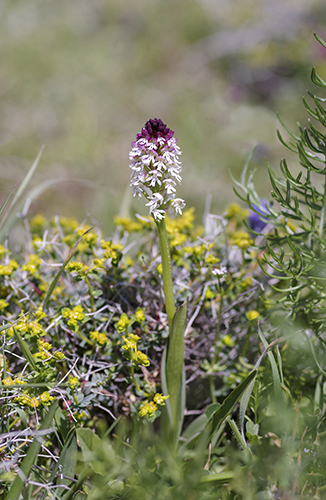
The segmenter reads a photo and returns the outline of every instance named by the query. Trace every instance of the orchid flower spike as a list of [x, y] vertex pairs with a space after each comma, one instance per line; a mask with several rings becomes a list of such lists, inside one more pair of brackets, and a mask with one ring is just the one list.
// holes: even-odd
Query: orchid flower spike
[[175, 210], [176, 214], [182, 214], [182, 210], [185, 206], [185, 201], [180, 198], [176, 198], [176, 185], [181, 183], [181, 175], [182, 168], [179, 159], [181, 151], [177, 144], [177, 139], [173, 138], [174, 132], [165, 125], [160, 119], [154, 118], [146, 122], [141, 132], [136, 135], [136, 139], [132, 144], [132, 148], [129, 155], [130, 162], [130, 167], [132, 171], [130, 184], [133, 189], [134, 196], [138, 195], [140, 199], [143, 195], [147, 201], [146, 206], [148, 206], [150, 215], [157, 221], [164, 219], [166, 211], [171, 204]]

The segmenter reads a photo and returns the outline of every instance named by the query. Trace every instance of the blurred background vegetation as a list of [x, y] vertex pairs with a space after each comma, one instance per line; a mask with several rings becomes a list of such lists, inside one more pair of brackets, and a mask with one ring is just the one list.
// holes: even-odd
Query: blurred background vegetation
[[[326, 77], [326, 53], [313, 38], [313, 31], [325, 38], [326, 11], [321, 0], [0, 0], [0, 177], [2, 198], [24, 176], [43, 143], [45, 148], [33, 185], [48, 179], [62, 181], [44, 194], [30, 208], [30, 215], [41, 212], [50, 217], [57, 213], [82, 219], [88, 212], [111, 230], [113, 215], [122, 210], [122, 200], [130, 197], [128, 157], [130, 144], [147, 119], [159, 117], [174, 130], [183, 154], [183, 182], [179, 195], [203, 214], [207, 192], [212, 195], [212, 211], [221, 212], [227, 203], [234, 200], [228, 168], [235, 174], [239, 173], [252, 146], [257, 145], [252, 165], [257, 168], [257, 182], [262, 195], [269, 196], [265, 156], [274, 167], [286, 152], [276, 138], [277, 110], [291, 128], [299, 120], [305, 123], [306, 115], [300, 99], [312, 85], [309, 79], [312, 64], [316, 65], [320, 75]], [[145, 213], [143, 205], [129, 199], [136, 211]]]

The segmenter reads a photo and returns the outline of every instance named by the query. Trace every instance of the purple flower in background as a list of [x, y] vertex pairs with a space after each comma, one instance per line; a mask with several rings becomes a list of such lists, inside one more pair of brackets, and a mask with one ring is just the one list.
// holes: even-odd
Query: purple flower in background
[[252, 206], [258, 213], [252, 210], [251, 212], [248, 220], [249, 226], [253, 231], [257, 232], [261, 232], [265, 227], [268, 223], [268, 219], [269, 213], [268, 208], [269, 204], [266, 200], [262, 199], [261, 201], [261, 205], [263, 208], [263, 210], [255, 205], [253, 203]]
[[173, 138], [174, 132], [165, 125], [160, 119], [154, 118], [146, 122], [141, 132], [136, 135], [136, 139], [132, 144], [132, 148], [129, 155], [130, 162], [130, 168], [132, 169], [131, 184], [134, 196], [138, 195], [140, 199], [143, 195], [148, 201], [149, 213], [156, 220], [164, 219], [167, 208], [172, 205], [176, 213], [181, 214], [185, 204], [184, 200], [175, 196], [177, 183], [181, 184], [181, 175], [182, 168], [179, 159], [181, 151], [177, 144], [177, 139]]

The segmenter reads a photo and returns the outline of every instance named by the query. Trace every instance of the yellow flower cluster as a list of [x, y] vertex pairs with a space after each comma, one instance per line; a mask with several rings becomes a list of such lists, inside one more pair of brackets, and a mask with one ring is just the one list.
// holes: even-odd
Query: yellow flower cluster
[[248, 209], [243, 208], [237, 203], [232, 203], [227, 206], [227, 210], [226, 217], [229, 219], [235, 219], [239, 221], [240, 223], [244, 219], [248, 217], [249, 211], [248, 213]]
[[31, 254], [30, 256], [29, 254], [29, 259], [28, 263], [22, 266], [22, 271], [26, 271], [32, 275], [32, 276], [36, 276], [41, 263], [41, 259], [35, 254]]
[[251, 277], [247, 277], [243, 279], [240, 283], [240, 287], [243, 289], [250, 288], [248, 287], [252, 286], [252, 284], [253, 282]]
[[[90, 247], [95, 246], [98, 238], [98, 236], [93, 232], [89, 232], [83, 236], [83, 243], [88, 245]], [[76, 231], [77, 237], [80, 238], [89, 228], [90, 230], [90, 226], [84, 226]]]
[[19, 403], [24, 406], [28, 406], [32, 408], [36, 408], [39, 406], [40, 402], [38, 398], [34, 397], [32, 397], [26, 393], [27, 394], [23, 394], [16, 398], [15, 397], [15, 401]]
[[123, 217], [115, 216], [114, 219], [114, 223], [116, 226], [120, 226], [122, 227], [124, 231], [131, 232], [137, 232], [142, 230], [143, 226], [144, 225], [140, 222], [131, 220], [131, 219], [127, 217]]
[[20, 378], [12, 379], [11, 377], [7, 377], [2, 380], [2, 384], [7, 386], [19, 384], [22, 385], [27, 383]]
[[32, 233], [42, 231], [47, 222], [46, 218], [41, 214], [36, 214], [30, 221], [30, 228]]
[[24, 406], [27, 406], [33, 408], [37, 408], [40, 404], [44, 406], [48, 406], [55, 398], [50, 395], [48, 391], [42, 393], [39, 397], [31, 397], [27, 392], [15, 398], [15, 401], [19, 403]]
[[[30, 321], [28, 321], [28, 316], [22, 317], [20, 321], [15, 325], [16, 330], [21, 333], [24, 338], [29, 339], [36, 337], [44, 336], [47, 333], [43, 329], [43, 327], [39, 324], [38, 319]], [[8, 336], [12, 338], [14, 335], [14, 331], [12, 327], [8, 331]]]
[[102, 240], [101, 245], [102, 249], [106, 250], [105, 251], [104, 256], [106, 259], [111, 259], [112, 264], [113, 266], [117, 266], [122, 257], [122, 255], [123, 245], [118, 243], [113, 243], [111, 240], [109, 241]]
[[135, 317], [136, 321], [140, 323], [141, 324], [146, 320], [145, 315], [142, 309], [138, 307], [135, 313]]
[[77, 387], [78, 387], [79, 383], [78, 377], [70, 376], [69, 375], [68, 383], [70, 388], [73, 390]]
[[232, 244], [237, 246], [242, 249], [245, 249], [252, 245], [254, 242], [250, 237], [249, 233], [246, 231], [236, 231], [232, 234], [231, 241]]
[[192, 258], [196, 259], [197, 260], [201, 259], [205, 254], [206, 252], [211, 250], [214, 244], [215, 243], [211, 243], [208, 245], [204, 244], [191, 246], [186, 246], [183, 248], [184, 252], [192, 256]]
[[97, 258], [93, 260], [94, 268], [92, 269], [101, 268], [105, 268], [104, 264], [106, 260], [106, 258], [99, 259]]
[[86, 265], [79, 261], [72, 261], [68, 263], [65, 269], [67, 270], [65, 271], [72, 273], [72, 272], [76, 272], [81, 275], [84, 276], [88, 273], [90, 269], [89, 266]]
[[246, 316], [249, 321], [253, 321], [258, 318], [260, 317], [260, 313], [258, 311], [254, 310], [251, 310], [246, 313]]
[[194, 212], [194, 208], [192, 207], [183, 212], [182, 216], [175, 219], [172, 219], [167, 215], [165, 219], [166, 221], [166, 227], [168, 234], [174, 234], [191, 231], [193, 228], [193, 222], [195, 218]]
[[34, 313], [34, 314], [38, 321], [48, 316], [46, 314], [43, 310], [43, 306], [39, 306]]
[[129, 325], [129, 319], [126, 313], [122, 313], [121, 317], [120, 318], [116, 324], [116, 329], [118, 333], [122, 333], [126, 331], [126, 330]]
[[90, 225], [85, 225], [81, 227], [77, 227], [79, 226], [78, 222], [74, 219], [70, 219], [60, 218], [60, 224], [68, 234], [63, 238], [63, 242], [67, 244], [70, 248], [74, 246], [77, 242], [79, 238], [83, 237], [79, 243], [76, 252], [79, 253], [89, 252], [89, 250], [96, 245], [98, 237], [95, 233], [91, 231], [91, 232], [84, 234], [86, 231], [90, 229]]
[[47, 342], [42, 340], [43, 339], [38, 339], [37, 342], [38, 348], [38, 352], [34, 355], [35, 357], [44, 361], [50, 359], [51, 359], [52, 356], [50, 352], [49, 352], [52, 347], [52, 345], [51, 344]]
[[[59, 223], [62, 229], [67, 233], [74, 231], [79, 227], [79, 222], [74, 218], [59, 217]], [[54, 227], [56, 224], [54, 218], [51, 222], [51, 223]]]
[[139, 336], [133, 334], [129, 334], [129, 336], [127, 337], [123, 336], [123, 339], [125, 343], [122, 347], [123, 350], [136, 350], [137, 348], [137, 343], [140, 338]]
[[0, 259], [3, 259], [4, 255], [5, 257], [6, 252], [5, 248], [1, 245], [0, 246]]
[[76, 306], [72, 309], [66, 307], [62, 309], [62, 315], [64, 318], [68, 318], [67, 325], [72, 328], [77, 328], [78, 326], [78, 322], [81, 322], [85, 317], [85, 315], [83, 311], [83, 307], [81, 305], [77, 305], [79, 306]]
[[206, 300], [210, 300], [216, 297], [216, 293], [215, 293], [208, 287], [206, 290], [205, 294], [205, 298]]
[[97, 342], [98, 345], [102, 347], [103, 346], [108, 342], [108, 338], [106, 334], [105, 333], [101, 333], [97, 331], [93, 331], [89, 333], [90, 337], [90, 338], [96, 342]]
[[228, 333], [226, 336], [225, 334], [222, 338], [223, 343], [228, 347], [233, 347], [235, 342], [234, 341]]
[[134, 353], [134, 358], [133, 360], [137, 363], [142, 365], [146, 367], [150, 365], [150, 362], [147, 355], [144, 353], [138, 350]]
[[38, 339], [37, 342], [38, 348], [38, 352], [34, 354], [34, 357], [43, 361], [56, 361], [64, 359], [64, 355], [62, 351], [57, 351], [54, 353], [49, 352], [52, 348], [52, 344], [41, 339]]
[[10, 260], [9, 264], [5, 265], [0, 265], [0, 276], [11, 276], [11, 275], [19, 266], [15, 259], [11, 259], [13, 260]]
[[214, 254], [210, 254], [206, 257], [205, 261], [207, 265], [214, 265], [220, 262], [220, 259], [213, 255]]
[[49, 392], [46, 391], [39, 396], [39, 400], [43, 405], [47, 405], [51, 403], [55, 398], [50, 395]]
[[160, 393], [156, 393], [152, 401], [146, 403], [141, 406], [139, 413], [142, 417], [153, 414], [157, 409], [157, 405], [165, 405], [165, 400], [170, 396], [164, 396]]
[[150, 365], [150, 362], [146, 354], [138, 350], [137, 345], [138, 341], [140, 340], [140, 336], [130, 333], [129, 333], [127, 337], [123, 335], [123, 339], [125, 343], [122, 347], [123, 351], [128, 351], [130, 356], [131, 360], [138, 364], [140, 364], [146, 367]]
[[5, 308], [9, 306], [9, 302], [8, 304], [4, 299], [0, 299], [0, 312], [2, 312], [6, 309]]

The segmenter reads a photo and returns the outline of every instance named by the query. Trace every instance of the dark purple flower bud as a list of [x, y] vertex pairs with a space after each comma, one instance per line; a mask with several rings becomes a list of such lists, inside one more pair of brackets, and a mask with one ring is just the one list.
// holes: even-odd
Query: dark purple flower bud
[[136, 135], [136, 140], [143, 138], [149, 140], [153, 138], [156, 139], [162, 136], [166, 141], [172, 138], [175, 132], [170, 129], [163, 123], [161, 119], [154, 118], [147, 121], [143, 128], [141, 132]]

